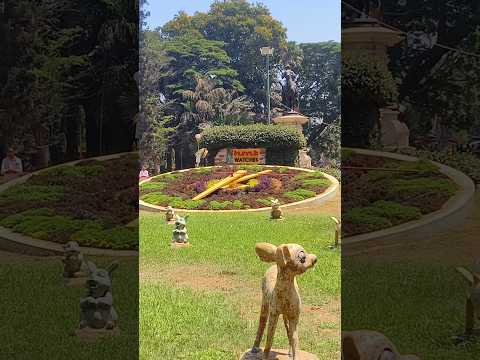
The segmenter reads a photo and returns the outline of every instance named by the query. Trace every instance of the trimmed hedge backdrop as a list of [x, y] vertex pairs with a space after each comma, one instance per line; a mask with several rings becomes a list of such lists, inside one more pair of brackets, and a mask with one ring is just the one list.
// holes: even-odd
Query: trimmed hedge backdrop
[[209, 151], [209, 161], [211, 164], [218, 150], [225, 148], [265, 148], [267, 152], [266, 160], [267, 164], [295, 166], [298, 158], [298, 151], [306, 146], [306, 140], [303, 134], [297, 129], [292, 127], [275, 125], [255, 124], [250, 125], [234, 126], [216, 126], [206, 129], [200, 142], [201, 147], [206, 147]]

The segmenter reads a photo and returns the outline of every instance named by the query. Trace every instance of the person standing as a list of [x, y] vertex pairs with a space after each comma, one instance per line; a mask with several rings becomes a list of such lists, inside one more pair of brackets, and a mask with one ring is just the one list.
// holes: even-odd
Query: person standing
[[7, 154], [6, 158], [4, 158], [2, 162], [0, 174], [8, 179], [12, 179], [19, 176], [23, 173], [23, 167], [21, 159], [16, 156], [15, 151], [11, 148], [9, 148]]

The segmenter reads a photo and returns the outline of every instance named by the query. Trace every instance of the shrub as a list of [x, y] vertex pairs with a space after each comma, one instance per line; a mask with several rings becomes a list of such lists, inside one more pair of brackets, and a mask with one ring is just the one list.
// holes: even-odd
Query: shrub
[[314, 171], [316, 172], [306, 172], [301, 174], [294, 177], [294, 180], [300, 180], [302, 181], [306, 179], [325, 179], [324, 175], [319, 171]]
[[381, 216], [376, 215], [371, 213], [365, 212], [365, 208], [354, 208], [342, 214], [342, 221], [344, 224], [342, 230], [349, 235], [353, 235], [361, 233], [365, 233], [375, 231], [386, 228], [391, 227], [392, 223], [387, 219]]
[[150, 181], [140, 185], [140, 190], [161, 190], [165, 188], [167, 184], [162, 182], [154, 182]]
[[81, 246], [89, 246], [102, 248], [123, 249], [138, 249], [138, 228], [132, 228], [120, 226], [109, 229], [104, 229], [100, 226], [86, 226], [81, 230], [76, 232], [69, 238], [73, 241], [77, 241]]
[[301, 188], [293, 191], [286, 192], [284, 195], [296, 201], [300, 201], [311, 197], [313, 197], [317, 194], [313, 191]]
[[60, 199], [63, 195], [63, 187], [61, 186], [37, 185], [21, 184], [8, 189], [4, 192], [0, 194], [0, 199], [2, 200], [19, 202], [22, 201], [54, 201]]
[[196, 209], [200, 207], [205, 201], [206, 200], [194, 200], [186, 199], [184, 200], [180, 198], [173, 198], [175, 199], [171, 201], [167, 204], [174, 208], [193, 209], [191, 210]]
[[303, 185], [309, 187], [309, 186], [314, 187], [320, 186], [325, 187], [326, 187], [330, 186], [330, 182], [328, 179], [324, 178], [322, 179], [308, 179], [303, 181]]
[[428, 178], [419, 178], [415, 179], [397, 179], [392, 181], [391, 192], [402, 193], [407, 193], [411, 195], [420, 194], [425, 194], [429, 192], [436, 193], [440, 193], [444, 195], [451, 196], [455, 194], [456, 190], [456, 186], [453, 182], [448, 179]]
[[158, 205], [167, 203], [175, 199], [168, 195], [164, 194], [160, 192], [152, 192], [141, 196], [141, 200], [151, 204]]
[[105, 167], [99, 164], [91, 165], [86, 165], [78, 164], [74, 166], [65, 165], [46, 170], [40, 173], [39, 176], [50, 176], [62, 178], [69, 177], [93, 177], [101, 175], [105, 171]]
[[290, 127], [259, 124], [235, 126], [215, 126], [207, 129], [203, 132], [203, 136], [201, 142], [201, 146], [213, 150], [232, 147], [244, 148], [255, 147], [262, 147], [268, 149], [289, 149], [298, 150], [306, 146], [306, 140], [302, 133], [297, 129]]
[[233, 206], [233, 203], [230, 201], [219, 202], [214, 200], [215, 201], [210, 201], [209, 206], [210, 209], [215, 210], [223, 210], [228, 208], [229, 207]]
[[237, 209], [241, 209], [245, 206], [244, 205], [240, 200], [236, 200], [234, 201], [233, 202], [233, 207], [235, 207]]
[[256, 199], [257, 202], [265, 206], [266, 207], [270, 207], [272, 204], [271, 199]]

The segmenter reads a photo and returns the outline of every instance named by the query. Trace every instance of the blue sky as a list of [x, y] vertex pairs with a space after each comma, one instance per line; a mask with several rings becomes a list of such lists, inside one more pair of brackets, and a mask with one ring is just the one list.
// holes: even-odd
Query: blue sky
[[[313, 42], [333, 40], [340, 41], [340, 0], [261, 0], [260, 2], [264, 4], [268, 7], [275, 18], [282, 22], [284, 26], [288, 29], [288, 39], [298, 42]], [[149, 10], [151, 14], [148, 19], [149, 27], [153, 29], [162, 25], [173, 18], [180, 10], [186, 11], [190, 15], [197, 11], [206, 12], [213, 0], [149, 0]]]

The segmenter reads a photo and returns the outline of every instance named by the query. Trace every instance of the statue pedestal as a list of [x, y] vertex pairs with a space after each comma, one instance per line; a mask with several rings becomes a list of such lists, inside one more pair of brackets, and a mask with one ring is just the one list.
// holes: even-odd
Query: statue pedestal
[[120, 332], [120, 328], [116, 327], [110, 330], [104, 329], [95, 329], [86, 327], [86, 328], [79, 329], [81, 328], [75, 330], [75, 335], [81, 340], [87, 342], [94, 342], [101, 338], [108, 336], [118, 336]]
[[[280, 349], [272, 349], [269, 356], [268, 360], [292, 360], [288, 355], [288, 350]], [[263, 350], [257, 353], [251, 353], [249, 349], [248, 351], [243, 354], [240, 358], [240, 360], [263, 360]], [[296, 360], [318, 360], [318, 357], [316, 355], [303, 351], [299, 351], [296, 355]]]
[[62, 278], [64, 286], [69, 287], [85, 287], [87, 279], [89, 278], [85, 277], [74, 277], [72, 278], [64, 277]]
[[171, 244], [171, 248], [175, 248], [173, 249], [179, 248], [183, 248], [190, 247], [190, 243], [189, 242], [187, 243], [182, 243], [172, 242]]

